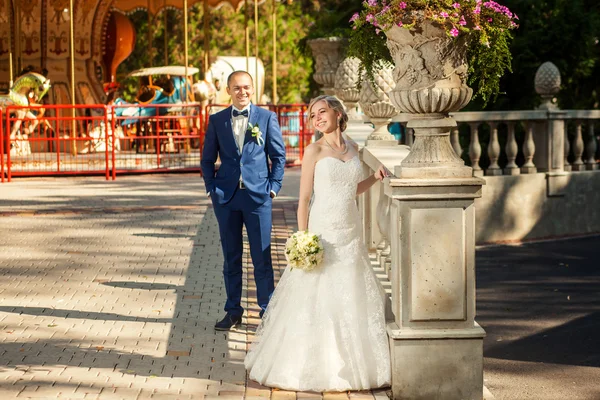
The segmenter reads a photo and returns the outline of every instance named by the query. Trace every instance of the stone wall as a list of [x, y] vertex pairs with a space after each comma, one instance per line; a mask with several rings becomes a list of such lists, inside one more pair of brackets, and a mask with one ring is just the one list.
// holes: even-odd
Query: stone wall
[[565, 177], [563, 196], [548, 196], [547, 185], [547, 174], [542, 173], [513, 176], [487, 176], [482, 197], [475, 200], [476, 214], [476, 240], [478, 244], [493, 242], [514, 241], [559, 237], [595, 233], [600, 233], [600, 173], [596, 171], [570, 172]]

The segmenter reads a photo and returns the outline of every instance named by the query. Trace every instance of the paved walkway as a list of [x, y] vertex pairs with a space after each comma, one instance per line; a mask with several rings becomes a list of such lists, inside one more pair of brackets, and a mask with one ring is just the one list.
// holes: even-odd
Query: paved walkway
[[[214, 332], [213, 325], [222, 313], [225, 298], [221, 272], [222, 261], [216, 221], [198, 175], [180, 174], [119, 177], [114, 183], [99, 178], [15, 179], [12, 183], [0, 185], [0, 270], [3, 278], [0, 282], [0, 398], [121, 399], [304, 399], [387, 399], [385, 391], [333, 394], [272, 391], [247, 380], [242, 360], [258, 322], [252, 279], [245, 284], [248, 314], [241, 328], [230, 333]], [[488, 248], [478, 250], [478, 320], [488, 332], [486, 340], [486, 385], [498, 399], [599, 399], [600, 391], [593, 383], [600, 381], [598, 335], [600, 270], [596, 251], [600, 246], [600, 238], [546, 245]], [[274, 206], [274, 260], [277, 279], [285, 265], [282, 250], [286, 237], [295, 229], [295, 210], [299, 171], [288, 168], [284, 187]]]

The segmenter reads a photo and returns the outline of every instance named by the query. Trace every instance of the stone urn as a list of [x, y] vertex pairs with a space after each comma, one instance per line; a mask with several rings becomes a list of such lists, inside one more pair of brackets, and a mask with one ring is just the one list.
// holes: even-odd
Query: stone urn
[[347, 57], [342, 61], [337, 69], [334, 83], [335, 93], [336, 97], [342, 101], [346, 107], [347, 114], [351, 120], [359, 120], [360, 118], [357, 106], [360, 99], [359, 81], [360, 79], [359, 73], [360, 63], [360, 59], [353, 57]]
[[391, 91], [395, 84], [392, 74], [393, 70], [393, 66], [383, 66], [374, 72], [374, 81], [371, 81], [367, 76], [362, 79], [359, 102], [364, 113], [369, 119], [374, 126], [374, 130], [367, 138], [366, 146], [383, 145], [394, 145], [398, 143], [394, 136], [389, 133], [388, 128], [391, 118], [398, 113], [396, 109], [390, 100], [387, 93]]
[[410, 153], [397, 168], [397, 176], [406, 178], [427, 177], [431, 178], [472, 176], [472, 171], [454, 151], [450, 141], [450, 131], [457, 123], [447, 113], [458, 111], [469, 103], [473, 92], [466, 84], [468, 67], [466, 58], [467, 48], [466, 41], [460, 38], [449, 38], [444, 30], [427, 21], [423, 21], [419, 29], [411, 30], [395, 26], [385, 32], [387, 39], [387, 45], [393, 58], [395, 66], [393, 73], [395, 87], [389, 94], [391, 102], [401, 111], [412, 115], [406, 127], [415, 129], [415, 140]]
[[343, 55], [344, 48], [347, 43], [347, 38], [331, 37], [326, 38], [320, 38], [309, 40], [308, 43], [312, 51], [315, 62], [315, 70], [313, 77], [316, 82], [321, 85], [325, 95], [335, 95], [334, 85], [337, 70]]

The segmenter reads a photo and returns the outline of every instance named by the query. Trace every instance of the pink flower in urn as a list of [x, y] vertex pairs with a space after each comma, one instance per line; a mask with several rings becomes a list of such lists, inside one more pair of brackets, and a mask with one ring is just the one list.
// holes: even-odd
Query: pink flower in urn
[[403, 25], [402, 21], [399, 21], [397, 24], [398, 27], [402, 27]]
[[351, 18], [349, 21], [352, 22], [356, 21], [359, 17], [359, 13], [355, 13]]
[[455, 9], [459, 9], [460, 8], [460, 4], [456, 2], [452, 5]]
[[459, 32], [457, 28], [455, 27], [454, 27], [449, 31], [451, 32], [449, 32], [451, 36], [456, 37], [459, 35]]
[[403, 1], [399, 3], [399, 7], [402, 9], [405, 9], [407, 6], [406, 2]]
[[462, 27], [463, 26], [467, 25], [467, 23], [464, 17], [465, 16], [461, 16], [461, 20], [460, 18], [459, 23]]
[[440, 12], [440, 16], [444, 18], [448, 18], [449, 16], [449, 14], [445, 12]]

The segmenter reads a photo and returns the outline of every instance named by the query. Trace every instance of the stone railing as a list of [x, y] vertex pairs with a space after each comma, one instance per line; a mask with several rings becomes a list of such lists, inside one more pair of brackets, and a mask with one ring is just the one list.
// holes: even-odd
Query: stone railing
[[[451, 131], [450, 139], [456, 154], [462, 157], [472, 168], [475, 176], [517, 175], [544, 172], [599, 170], [599, 161], [597, 157], [598, 148], [598, 136], [594, 130], [600, 118], [600, 110], [533, 110], [535, 111], [459, 112], [450, 114], [459, 125]], [[409, 114], [400, 114], [393, 118], [405, 127], [410, 118]], [[412, 130], [407, 128], [407, 145], [412, 144]], [[482, 143], [482, 136], [486, 137], [486, 143]], [[486, 161], [482, 168], [482, 159]]]

